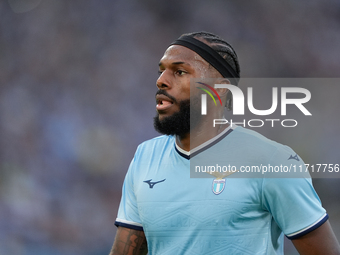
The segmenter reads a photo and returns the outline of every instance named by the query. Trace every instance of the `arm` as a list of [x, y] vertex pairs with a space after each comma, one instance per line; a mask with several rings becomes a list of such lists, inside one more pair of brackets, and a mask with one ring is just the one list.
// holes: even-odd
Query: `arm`
[[321, 255], [325, 254], [330, 255], [340, 255], [340, 247], [338, 242], [333, 232], [329, 221], [327, 221], [316, 229], [309, 233], [299, 238], [292, 240], [293, 244], [301, 255]]
[[123, 227], [118, 227], [116, 236], [110, 255], [143, 255], [147, 254], [147, 243], [145, 235], [143, 231], [135, 230]]

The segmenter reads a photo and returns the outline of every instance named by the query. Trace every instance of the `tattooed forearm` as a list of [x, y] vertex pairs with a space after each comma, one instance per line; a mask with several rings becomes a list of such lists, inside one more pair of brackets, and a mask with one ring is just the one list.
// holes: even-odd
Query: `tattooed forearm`
[[111, 255], [142, 255], [147, 254], [147, 244], [145, 236], [143, 231], [140, 231], [126, 228], [122, 227], [119, 227], [117, 231], [116, 238], [110, 254]]

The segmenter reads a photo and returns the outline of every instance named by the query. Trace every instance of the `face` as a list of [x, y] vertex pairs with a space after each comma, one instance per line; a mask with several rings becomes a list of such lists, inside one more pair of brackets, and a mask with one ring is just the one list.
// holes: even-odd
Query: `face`
[[159, 64], [159, 69], [160, 75], [157, 82], [158, 91], [156, 95], [156, 104], [157, 115], [155, 118], [155, 129], [162, 133], [167, 134], [185, 135], [184, 134], [190, 132], [190, 78], [203, 78], [207, 76], [209, 72], [209, 64], [204, 60], [195, 52], [182, 46], [176, 45], [171, 45], [166, 51]]

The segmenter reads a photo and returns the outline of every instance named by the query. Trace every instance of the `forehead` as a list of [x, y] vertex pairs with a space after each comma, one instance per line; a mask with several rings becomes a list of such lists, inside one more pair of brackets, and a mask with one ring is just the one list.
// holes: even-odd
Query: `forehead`
[[160, 65], [165, 65], [177, 62], [183, 62], [187, 64], [191, 65], [194, 67], [197, 65], [204, 65], [208, 66], [208, 63], [200, 56], [195, 52], [185, 47], [178, 45], [171, 45], [165, 52], [163, 56], [160, 61]]

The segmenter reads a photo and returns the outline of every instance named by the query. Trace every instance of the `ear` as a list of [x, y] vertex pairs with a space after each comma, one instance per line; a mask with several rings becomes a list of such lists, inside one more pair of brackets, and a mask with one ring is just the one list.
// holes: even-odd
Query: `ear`
[[[220, 97], [222, 97], [226, 96], [229, 91], [227, 88], [217, 88], [216, 90]], [[216, 79], [215, 84], [231, 84], [231, 82], [226, 78], [221, 78], [217, 80]]]

